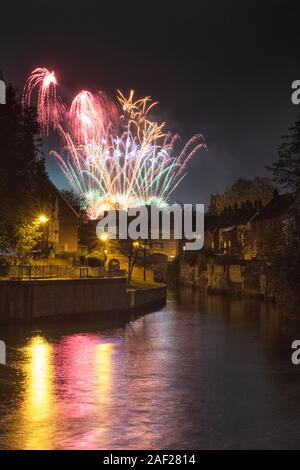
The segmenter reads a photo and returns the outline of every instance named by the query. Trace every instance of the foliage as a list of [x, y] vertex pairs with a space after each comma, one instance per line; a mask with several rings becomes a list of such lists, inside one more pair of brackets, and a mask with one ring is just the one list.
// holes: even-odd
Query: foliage
[[61, 190], [61, 192], [64, 198], [70, 205], [79, 215], [80, 219], [81, 222], [85, 221], [87, 216], [87, 202], [84, 196], [75, 192], [73, 189], [64, 189], [66, 190]]
[[0, 276], [4, 276], [8, 274], [9, 268], [9, 264], [8, 260], [4, 257], [0, 257]]
[[40, 229], [39, 223], [34, 222], [29, 223], [22, 223], [17, 227], [16, 250], [18, 255], [21, 260], [25, 260], [29, 255], [38, 242], [41, 238], [43, 233]]
[[293, 126], [289, 130], [289, 134], [282, 136], [282, 143], [279, 149], [279, 159], [269, 168], [273, 173], [274, 180], [282, 186], [290, 189], [296, 192], [300, 192], [300, 115]]
[[300, 264], [300, 241], [298, 237], [292, 240], [280, 250], [274, 253], [272, 259], [272, 263], [269, 267], [268, 271], [268, 275], [272, 282], [276, 293], [276, 297], [279, 308], [286, 316], [292, 318], [299, 317], [300, 291], [300, 272], [299, 268]]
[[[266, 241], [265, 254], [269, 266], [268, 271], [268, 275], [274, 287], [279, 305], [286, 316], [292, 317], [299, 316], [300, 292], [300, 232], [299, 228], [300, 214], [299, 202], [297, 197], [290, 214], [290, 221], [288, 226], [283, 226], [276, 231], [275, 239]], [[299, 116], [287, 135], [282, 136], [282, 143], [279, 148], [279, 159], [269, 168], [273, 173], [273, 179], [280, 185], [293, 191], [299, 196], [300, 190], [300, 116]]]
[[93, 267], [103, 267], [105, 262], [105, 255], [102, 253], [97, 251], [93, 251], [95, 252], [89, 253], [86, 257], [86, 261], [88, 266]]
[[223, 195], [212, 195], [211, 200], [210, 213], [221, 213], [225, 207], [233, 207], [237, 204], [238, 208], [242, 203], [246, 204], [248, 200], [253, 203], [255, 201], [260, 201], [264, 204], [268, 203], [274, 196], [275, 186], [269, 178], [263, 177], [256, 177], [252, 180], [241, 178], [239, 179], [229, 187], [225, 191]]
[[288, 231], [291, 230], [282, 223], [278, 223], [276, 227], [270, 230], [265, 231], [263, 238], [259, 239], [257, 246], [257, 256], [263, 263], [267, 265], [271, 265], [274, 261], [283, 251], [288, 245], [289, 241]]
[[273, 196], [275, 188], [270, 179], [268, 178], [256, 177], [252, 180], [250, 180], [241, 178], [236, 181], [232, 186], [226, 189], [224, 195], [227, 202], [228, 200], [229, 205], [233, 205], [236, 203], [240, 204], [242, 201], [246, 202], [247, 200], [252, 201], [256, 199], [266, 200], [270, 200]]

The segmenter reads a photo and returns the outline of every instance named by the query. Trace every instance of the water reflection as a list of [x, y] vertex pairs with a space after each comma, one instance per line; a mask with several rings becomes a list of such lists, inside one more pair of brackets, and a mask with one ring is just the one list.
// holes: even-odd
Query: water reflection
[[22, 372], [24, 375], [24, 387], [21, 412], [21, 421], [20, 426], [22, 430], [19, 435], [24, 438], [23, 449], [47, 449], [51, 447], [53, 437], [56, 408], [53, 384], [55, 371], [53, 364], [53, 346], [44, 338], [40, 336], [36, 336], [31, 338], [28, 344], [23, 350], [24, 358]]
[[99, 383], [99, 387], [98, 392], [100, 397], [106, 401], [109, 399], [112, 379], [112, 360], [113, 344], [109, 343], [101, 343], [96, 346], [96, 372], [98, 379]]
[[[95, 448], [97, 438], [105, 439], [105, 429], [103, 425], [109, 418], [108, 409], [110, 402], [110, 389], [112, 378], [112, 362], [113, 344], [107, 343], [100, 337], [92, 335], [77, 335], [64, 338], [61, 343], [57, 345], [56, 358], [57, 383], [56, 387], [64, 418], [64, 422], [68, 423], [68, 427], [60, 430], [61, 435], [60, 446], [67, 449], [78, 449]], [[100, 418], [101, 426], [95, 426], [94, 422]]]
[[256, 301], [245, 301], [203, 296], [190, 290], [182, 290], [179, 295], [171, 294], [166, 308], [141, 318], [121, 329], [91, 331], [91, 324], [82, 325], [81, 333], [72, 333], [72, 325], [64, 336], [59, 335], [60, 327], [44, 326], [40, 332], [17, 331], [14, 344], [12, 333], [8, 332], [7, 341], [12, 348], [9, 355], [11, 387], [7, 389], [0, 384], [2, 395], [0, 406], [0, 448], [21, 449], [52, 449], [221, 448], [300, 447], [300, 404], [297, 399], [300, 392], [299, 372], [290, 363], [289, 339], [282, 334], [281, 319], [274, 309]]
[[52, 383], [53, 371], [52, 356], [53, 348], [46, 340], [40, 337], [34, 337], [25, 349], [25, 364], [24, 371], [27, 376], [27, 387], [25, 400], [26, 408], [27, 408], [26, 412], [31, 415], [37, 420], [40, 421], [48, 418], [49, 414], [51, 414], [52, 390]]

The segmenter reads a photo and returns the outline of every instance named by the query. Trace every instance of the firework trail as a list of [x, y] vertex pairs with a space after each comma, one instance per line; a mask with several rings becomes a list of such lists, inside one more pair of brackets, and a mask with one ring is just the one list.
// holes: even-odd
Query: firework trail
[[48, 136], [50, 124], [55, 128], [64, 116], [65, 110], [63, 105], [56, 95], [56, 87], [57, 83], [55, 75], [53, 71], [51, 72], [45, 68], [36, 68], [31, 74], [26, 83], [23, 94], [23, 106], [30, 106], [32, 93], [34, 88], [38, 88], [37, 106], [38, 116], [38, 121], [43, 132]]
[[176, 151], [180, 139], [177, 134], [173, 136], [170, 132], [165, 132], [165, 123], [158, 123], [149, 119], [149, 112], [158, 104], [149, 97], [135, 100], [133, 91], [126, 97], [118, 90], [116, 103], [101, 91], [96, 94], [83, 90], [74, 98], [68, 110], [56, 93], [57, 80], [54, 73], [45, 68], [37, 68], [31, 73], [24, 88], [23, 105], [28, 107], [31, 103], [33, 90], [37, 88], [37, 101], [38, 119], [43, 132], [47, 135], [51, 126], [59, 135], [63, 145], [60, 151], [53, 150], [49, 154], [55, 157], [61, 169], [76, 192], [84, 196], [88, 206], [88, 216], [93, 219], [98, 218], [106, 210], [114, 208], [125, 209], [146, 204], [155, 204], [161, 207], [167, 205], [170, 195], [184, 177], [186, 167], [191, 158], [200, 150], [206, 148], [202, 135], [198, 134], [188, 141], [179, 154]]
[[109, 132], [117, 132], [117, 123], [119, 118], [117, 106], [102, 92], [98, 92], [98, 94], [94, 95], [88, 91], [82, 90], [73, 100], [70, 109], [69, 121], [70, 123], [70, 129], [77, 141], [83, 144], [88, 144], [91, 142], [98, 140]]

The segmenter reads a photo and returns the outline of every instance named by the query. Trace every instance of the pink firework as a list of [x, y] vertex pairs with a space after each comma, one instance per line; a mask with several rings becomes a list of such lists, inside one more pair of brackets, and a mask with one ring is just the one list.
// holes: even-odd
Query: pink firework
[[83, 89], [72, 101], [69, 114], [69, 124], [71, 132], [78, 142], [84, 144], [92, 141], [94, 142], [107, 137], [108, 132], [115, 130], [118, 126], [119, 119], [117, 106], [103, 93], [99, 92], [94, 95], [90, 92]]
[[56, 97], [56, 88], [57, 82], [54, 71], [50, 72], [47, 68], [36, 68], [29, 77], [25, 85], [23, 95], [23, 106], [25, 105], [30, 106], [31, 98], [34, 89], [37, 88], [38, 92], [37, 102], [38, 120], [44, 133], [48, 135], [50, 124], [55, 128], [64, 116], [64, 105]]

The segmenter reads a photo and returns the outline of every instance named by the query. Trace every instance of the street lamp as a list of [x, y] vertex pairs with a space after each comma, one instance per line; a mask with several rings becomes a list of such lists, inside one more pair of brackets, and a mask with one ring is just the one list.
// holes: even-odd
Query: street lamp
[[[49, 235], [49, 226], [47, 226], [43, 231], [43, 239], [41, 249], [43, 253], [44, 249], [43, 246], [45, 242], [46, 244], [46, 252], [47, 256], [49, 255], [48, 251]], [[49, 222], [49, 218], [46, 214], [42, 213], [37, 216], [37, 224], [41, 226], [41, 225], [45, 225]]]
[[44, 214], [40, 214], [38, 217], [38, 221], [40, 224], [44, 224], [48, 222], [49, 220], [49, 218]]
[[110, 236], [108, 232], [103, 231], [99, 236], [98, 234], [98, 236], [100, 240], [103, 244], [105, 258], [104, 265], [104, 267], [106, 263], [108, 250], [107, 249], [107, 243], [109, 242]]
[[109, 238], [109, 234], [107, 232], [103, 232], [99, 235], [101, 236], [99, 237], [102, 242], [107, 242]]

